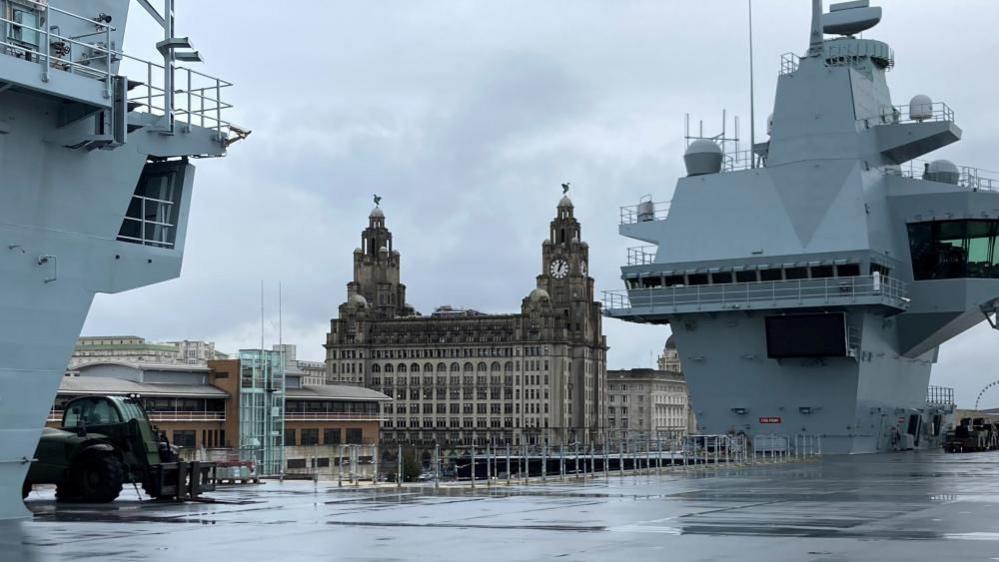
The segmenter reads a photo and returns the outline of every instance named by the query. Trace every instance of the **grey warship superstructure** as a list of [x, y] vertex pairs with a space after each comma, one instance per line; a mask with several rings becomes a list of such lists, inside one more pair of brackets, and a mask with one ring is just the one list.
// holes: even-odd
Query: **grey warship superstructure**
[[620, 234], [656, 245], [631, 249], [622, 273], [627, 290], [607, 294], [605, 315], [630, 321], [671, 325], [689, 383], [692, 403], [701, 430], [711, 434], [742, 433], [758, 438], [768, 434], [821, 434], [824, 452], [857, 453], [938, 445], [952, 397], [927, 387], [939, 346], [985, 319], [992, 324], [999, 300], [999, 186], [972, 168], [960, 168], [946, 160], [918, 161], [922, 156], [961, 139], [951, 108], [919, 94], [903, 107], [892, 104], [885, 73], [894, 66], [894, 52], [886, 43], [856, 36], [880, 22], [881, 10], [864, 1], [833, 4], [824, 15], [821, 0], [813, 0], [810, 47], [804, 57], [783, 57], [768, 141], [754, 145], [749, 157], [737, 158], [709, 138], [690, 143], [684, 158], [689, 176], [679, 179], [670, 204], [647, 201], [622, 209]]
[[230, 83], [176, 65], [177, 61], [198, 62], [200, 57], [186, 38], [174, 37], [173, 0], [163, 0], [161, 12], [145, 0], [135, 2], [165, 30], [156, 47], [163, 56], [162, 64], [138, 60], [121, 51], [130, 0], [0, 0], [0, 519], [28, 516], [21, 499], [21, 485], [49, 410], [95, 293], [115, 293], [176, 277], [180, 273], [194, 173], [190, 158], [223, 156], [228, 145], [246, 133], [222, 119], [228, 106], [221, 94]]

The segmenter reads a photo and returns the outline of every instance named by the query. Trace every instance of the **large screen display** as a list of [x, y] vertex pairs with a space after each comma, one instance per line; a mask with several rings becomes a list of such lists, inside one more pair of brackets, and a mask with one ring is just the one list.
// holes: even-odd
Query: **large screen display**
[[766, 334], [768, 357], [773, 358], [820, 357], [842, 357], [847, 355], [846, 320], [846, 313], [829, 313], [825, 314], [816, 314], [772, 316], [766, 318]]

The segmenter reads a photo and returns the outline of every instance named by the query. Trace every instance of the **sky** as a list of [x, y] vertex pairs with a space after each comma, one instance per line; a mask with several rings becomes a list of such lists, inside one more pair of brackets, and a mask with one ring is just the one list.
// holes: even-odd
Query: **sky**
[[[722, 109], [740, 117], [742, 142], [748, 147], [750, 113], [746, 2], [737, 0], [393, 1], [334, 1], [295, 3], [285, 13], [260, 0], [177, 1], [177, 34], [190, 37], [207, 62], [198, 69], [236, 83], [225, 98], [235, 105], [227, 119], [254, 132], [221, 159], [199, 161], [181, 278], [122, 294], [97, 296], [83, 331], [85, 335], [135, 334], [151, 340], [204, 339], [226, 352], [261, 345], [261, 282], [265, 347], [281, 340], [298, 345], [299, 358], [322, 360], [324, 338], [352, 276], [352, 256], [377, 192], [402, 260], [402, 276], [410, 303], [425, 315], [444, 304], [490, 312], [516, 312], [541, 271], [541, 246], [565, 181], [571, 182], [575, 210], [590, 248], [590, 272], [599, 291], [622, 288], [619, 276], [627, 247], [640, 244], [617, 235], [619, 209], [646, 194], [668, 201], [682, 166], [684, 114], [703, 121], [706, 132], [720, 132]], [[989, 0], [944, 2], [883, 0], [884, 20], [865, 36], [888, 42], [895, 49], [897, 65], [888, 76], [896, 104], [922, 93], [952, 106], [964, 140], [938, 153], [960, 164], [999, 169], [999, 105], [993, 101], [997, 80], [990, 65], [998, 46], [999, 3]], [[772, 106], [781, 53], [807, 50], [809, 1], [757, 0], [753, 3], [757, 138], [762, 138]], [[959, 405], [972, 405], [980, 389], [999, 376], [999, 334], [983, 324], [944, 345], [931, 382], [956, 388]], [[662, 348], [669, 328], [604, 320], [611, 368], [648, 367]], [[155, 60], [156, 28], [133, 2], [125, 43], [127, 53]], [[999, 406], [999, 389], [982, 401]]]

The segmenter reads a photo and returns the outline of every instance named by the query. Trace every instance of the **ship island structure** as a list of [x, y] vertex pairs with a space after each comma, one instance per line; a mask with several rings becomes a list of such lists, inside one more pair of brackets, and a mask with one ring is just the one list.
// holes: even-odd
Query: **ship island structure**
[[856, 36], [879, 23], [882, 9], [863, 1], [836, 3], [824, 14], [821, 1], [813, 0], [809, 47], [805, 56], [784, 55], [766, 141], [752, 145], [750, 155], [731, 152], [723, 137], [690, 140], [684, 158], [688, 175], [678, 180], [670, 203], [659, 203], [650, 198], [621, 209], [620, 234], [653, 245], [629, 249], [627, 264], [621, 268], [626, 289], [605, 294], [605, 315], [627, 321], [670, 325], [686, 374], [700, 432], [711, 434], [745, 434], [765, 449], [768, 434], [819, 434], [826, 453], [867, 453], [938, 445], [952, 409], [952, 392], [928, 385], [940, 345], [985, 320], [992, 325], [999, 302], [999, 185], [976, 170], [939, 159], [924, 161], [919, 158], [960, 140], [962, 133], [949, 106], [918, 94], [905, 106], [893, 103], [885, 74], [895, 65], [893, 49], [884, 42]]
[[[195, 170], [192, 159], [224, 156], [229, 145], [249, 133], [225, 120], [225, 111], [231, 107], [222, 96], [232, 84], [176, 63], [202, 60], [187, 38], [175, 36], [173, 0], [161, 0], [159, 8], [144, 0], [0, 0], [0, 288], [0, 520], [30, 516], [21, 499], [21, 486], [75, 344], [95, 294], [120, 292], [177, 277], [180, 272]], [[164, 58], [159, 62], [142, 61], [122, 51], [127, 17], [151, 17], [164, 31], [155, 47]]]

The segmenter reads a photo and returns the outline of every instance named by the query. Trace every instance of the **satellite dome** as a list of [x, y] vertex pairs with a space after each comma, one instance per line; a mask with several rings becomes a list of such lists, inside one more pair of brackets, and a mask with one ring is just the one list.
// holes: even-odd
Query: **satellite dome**
[[723, 156], [721, 148], [713, 141], [706, 139], [701, 139], [692, 142], [685, 152], [684, 159], [688, 176], [694, 176], [708, 174], [717, 173], [721, 170], [722, 156]]
[[953, 162], [943, 159], [938, 159], [927, 164], [923, 175], [923, 179], [948, 184], [957, 185], [960, 178], [960, 170]]
[[549, 293], [543, 289], [537, 288], [530, 293], [528, 298], [532, 302], [536, 302], [549, 301], [550, 297]]
[[924, 121], [933, 117], [933, 102], [929, 96], [920, 94], [915, 96], [910, 100], [909, 107], [909, 115], [911, 119], [918, 121]]

